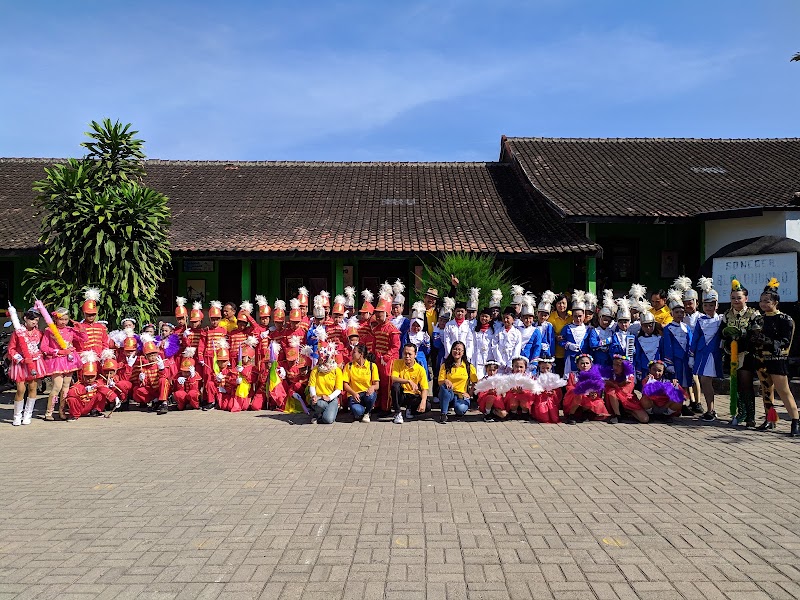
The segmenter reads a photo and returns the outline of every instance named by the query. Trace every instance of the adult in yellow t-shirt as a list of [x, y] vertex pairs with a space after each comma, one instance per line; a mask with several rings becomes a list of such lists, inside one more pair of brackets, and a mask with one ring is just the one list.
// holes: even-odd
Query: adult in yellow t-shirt
[[457, 417], [463, 416], [469, 409], [473, 384], [478, 381], [477, 374], [474, 367], [466, 359], [465, 355], [466, 349], [464, 343], [456, 340], [451, 348], [450, 354], [446, 357], [440, 368], [438, 377], [441, 412], [440, 423], [447, 423], [447, 415], [451, 402]]
[[667, 294], [665, 290], [662, 289], [652, 293], [651, 298], [651, 307], [650, 311], [653, 315], [656, 321], [663, 327], [672, 322], [673, 320], [670, 309], [668, 307], [666, 302]]
[[236, 316], [236, 305], [229, 302], [224, 305], [222, 309], [223, 317], [219, 325], [223, 327], [230, 333], [238, 328], [238, 324]]
[[428, 382], [426, 370], [416, 361], [417, 347], [411, 343], [407, 343], [402, 350], [402, 358], [394, 361], [392, 366], [391, 391], [395, 416], [393, 422], [397, 424], [403, 424], [402, 406], [407, 406], [406, 418], [411, 419], [414, 414], [423, 414], [429, 410], [428, 399]]
[[567, 297], [563, 294], [558, 294], [554, 304], [554, 308], [547, 320], [553, 325], [554, 331], [556, 337], [555, 352], [556, 363], [555, 368], [558, 373], [563, 373], [565, 354], [565, 348], [558, 343], [561, 341], [561, 332], [564, 327], [572, 322], [572, 317], [571, 312], [567, 310], [568, 306], [568, 302]]
[[308, 393], [312, 408], [312, 423], [332, 424], [336, 419], [339, 407], [339, 397], [343, 389], [343, 373], [335, 362], [326, 362], [320, 364], [311, 371], [308, 386]]
[[366, 359], [367, 350], [365, 344], [358, 344], [351, 349], [351, 361], [344, 367], [343, 379], [344, 391], [347, 397], [349, 408], [355, 420], [366, 423], [370, 422], [370, 413], [376, 401], [379, 384], [379, 373], [376, 365]]

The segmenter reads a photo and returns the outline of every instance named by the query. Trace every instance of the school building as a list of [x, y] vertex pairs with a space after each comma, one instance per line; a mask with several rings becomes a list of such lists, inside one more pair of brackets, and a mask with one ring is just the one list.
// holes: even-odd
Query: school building
[[[175, 261], [160, 293], [162, 312], [171, 313], [175, 295], [237, 302], [261, 292], [271, 300], [292, 297], [299, 286], [340, 293], [346, 285], [376, 290], [379, 283], [400, 277], [408, 284], [410, 301], [422, 286], [422, 265], [438, 253], [457, 251], [494, 254], [527, 289], [568, 291], [575, 287], [597, 291], [610, 286], [620, 293], [637, 281], [653, 289], [667, 287], [678, 274], [694, 277], [705, 258], [729, 242], [747, 236], [780, 235], [800, 240], [800, 139], [743, 140], [504, 138], [497, 162], [398, 163], [250, 162], [147, 160], [145, 184], [169, 196], [172, 218], [169, 234]], [[5, 216], [0, 225], [0, 301], [24, 305], [23, 269], [36, 263], [39, 248], [32, 185], [56, 159], [0, 158], [0, 208]]]

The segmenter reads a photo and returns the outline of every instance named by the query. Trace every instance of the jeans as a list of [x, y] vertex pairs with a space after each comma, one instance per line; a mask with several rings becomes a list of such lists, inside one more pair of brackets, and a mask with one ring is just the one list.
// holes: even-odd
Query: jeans
[[457, 396], [453, 390], [442, 385], [439, 389], [439, 396], [442, 414], [447, 414], [451, 403], [452, 403], [456, 415], [462, 416], [469, 410], [470, 404], [470, 400], [459, 395]]
[[372, 410], [377, 398], [377, 392], [368, 395], [366, 392], [360, 392], [357, 399], [351, 395], [348, 399], [348, 405], [355, 420], [361, 419], [365, 413], [370, 413]]
[[314, 416], [317, 418], [319, 423], [330, 424], [335, 422], [339, 407], [338, 399], [335, 399], [329, 402], [322, 400], [318, 400], [316, 404], [312, 408]]

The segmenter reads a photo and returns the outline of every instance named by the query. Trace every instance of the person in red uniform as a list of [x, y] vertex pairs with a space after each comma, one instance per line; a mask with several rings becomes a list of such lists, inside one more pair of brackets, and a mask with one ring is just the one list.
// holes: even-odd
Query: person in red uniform
[[105, 348], [109, 347], [109, 341], [107, 328], [104, 324], [97, 322], [97, 317], [98, 313], [97, 304], [99, 300], [99, 290], [95, 288], [88, 288], [85, 293], [85, 300], [82, 306], [82, 311], [85, 319], [79, 323], [73, 323], [73, 328], [81, 335], [76, 341], [76, 348], [80, 351], [93, 351], [99, 356]]
[[92, 415], [97, 416], [101, 415], [106, 403], [106, 398], [102, 393], [97, 382], [98, 368], [97, 355], [91, 351], [81, 353], [82, 366], [80, 370], [79, 382], [71, 387], [67, 395], [66, 401], [69, 408], [69, 416], [67, 422], [75, 421], [82, 416]]
[[[220, 301], [212, 301], [208, 313], [210, 325], [203, 330], [198, 346], [196, 356], [200, 367], [205, 391], [208, 387], [209, 383], [214, 376], [214, 358], [215, 350], [220, 350], [222, 342], [225, 342], [227, 347], [227, 329], [221, 325], [222, 313], [222, 306]], [[208, 393], [204, 393], [206, 405], [212, 405], [216, 402], [210, 398]]]
[[[116, 359], [118, 368], [115, 380], [129, 383], [125, 397], [121, 398], [122, 405], [121, 410], [128, 410], [130, 401], [132, 397], [133, 386], [138, 382], [139, 364], [138, 342], [132, 330], [126, 331], [126, 335], [123, 340], [121, 346], [117, 352]], [[127, 386], [122, 386], [122, 389]]]
[[152, 403], [152, 407], [156, 409], [159, 415], [167, 413], [167, 402], [171, 384], [165, 372], [165, 363], [153, 338], [147, 334], [141, 335], [143, 357], [139, 357], [139, 369], [138, 380], [135, 384], [133, 392], [133, 399], [141, 405]]
[[116, 353], [113, 349], [105, 349], [101, 355], [101, 374], [98, 384], [101, 394], [106, 399], [106, 405], [112, 405], [116, 408], [119, 408], [123, 402], [127, 402], [133, 388], [133, 384], [128, 380], [118, 374], [120, 367], [115, 357]]
[[374, 340], [371, 328], [375, 309], [372, 303], [374, 300], [374, 294], [369, 290], [362, 290], [362, 296], [364, 300], [361, 308], [358, 313], [359, 341], [367, 347], [370, 352], [374, 342]]
[[[299, 307], [291, 309], [289, 315], [290, 329], [282, 339], [280, 355], [278, 359], [280, 369], [279, 373], [285, 386], [286, 396], [295, 395], [298, 399], [302, 399], [307, 385], [310, 372], [311, 362], [310, 358], [304, 355], [300, 351], [306, 332], [302, 322], [302, 314]], [[296, 299], [292, 299], [291, 306], [295, 306]], [[278, 409], [284, 409], [285, 404]]]
[[181, 355], [179, 366], [179, 372], [172, 384], [172, 394], [177, 406], [178, 411], [182, 411], [188, 408], [196, 410], [200, 408], [200, 387], [201, 379], [199, 374], [195, 370], [195, 364], [194, 357], [196, 349], [192, 347], [187, 347]]
[[258, 325], [251, 315], [254, 306], [248, 301], [243, 301], [240, 306], [240, 309], [237, 315], [237, 328], [228, 333], [229, 353], [234, 359], [238, 359], [239, 350], [241, 345], [252, 335], [254, 335], [254, 330]]
[[186, 306], [187, 298], [179, 296], [176, 299], [175, 317], [177, 325], [174, 332], [178, 335], [180, 335], [188, 328], [188, 320], [189, 314]]
[[258, 342], [257, 338], [250, 336], [241, 345], [241, 361], [235, 368], [237, 375], [233, 389], [232, 401], [229, 408], [230, 412], [238, 412], [250, 409], [250, 405], [254, 380], [257, 375], [254, 366], [255, 353]]
[[307, 287], [301, 286], [298, 290], [297, 300], [299, 304], [299, 308], [301, 312], [301, 321], [304, 325], [307, 333], [310, 322], [310, 318], [308, 317], [309, 299], [309, 293]]
[[382, 295], [374, 312], [375, 321], [371, 328], [372, 345], [367, 347], [374, 354], [375, 362], [378, 368], [380, 380], [377, 403], [378, 409], [385, 412], [390, 411], [392, 407], [391, 390], [391, 375], [393, 362], [399, 359], [400, 341], [400, 332], [391, 322], [388, 317], [391, 312], [392, 296]]
[[328, 340], [338, 343], [340, 346], [344, 346], [347, 341], [345, 337], [346, 326], [344, 321], [345, 305], [345, 298], [341, 295], [337, 295], [334, 299], [333, 306], [331, 310], [331, 322], [325, 326], [328, 336]]
[[202, 304], [194, 301], [193, 306], [188, 318], [189, 322], [189, 326], [181, 334], [181, 344], [180, 353], [182, 354], [188, 348], [195, 348], [195, 355], [203, 333], [202, 324], [204, 316], [202, 309]]
[[255, 382], [252, 390], [253, 398], [250, 404], [250, 410], [261, 410], [264, 406], [269, 378], [269, 370], [272, 360], [270, 349], [272, 345], [272, 338], [270, 334], [269, 323], [273, 312], [264, 296], [256, 296], [256, 303], [258, 307], [258, 325], [253, 327], [253, 334], [258, 342], [256, 348], [254, 365], [255, 375]]
[[229, 360], [228, 341], [224, 338], [219, 340], [215, 355], [207, 364], [206, 370], [207, 376], [204, 381], [205, 404], [202, 406], [202, 410], [207, 411], [222, 408], [226, 405], [228, 397], [228, 393], [227, 381], [229, 374], [229, 368], [230, 364]]
[[552, 371], [556, 360], [546, 352], [537, 359], [538, 365], [538, 373], [536, 379], [543, 390], [535, 395], [531, 414], [539, 423], [560, 423], [559, 412], [562, 402], [562, 389], [568, 382]]
[[346, 332], [347, 336], [347, 342], [343, 347], [341, 352], [343, 364], [346, 365], [352, 361], [352, 352], [355, 347], [359, 345], [360, 341], [360, 337], [359, 328], [354, 326], [349, 326]]

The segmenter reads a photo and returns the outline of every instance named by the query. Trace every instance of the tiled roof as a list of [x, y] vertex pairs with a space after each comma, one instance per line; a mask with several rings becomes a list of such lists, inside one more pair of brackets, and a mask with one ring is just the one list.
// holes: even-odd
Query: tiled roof
[[720, 213], [750, 208], [771, 209], [791, 206], [793, 193], [800, 190], [800, 139], [578, 139], [556, 138], [504, 138], [501, 152], [504, 159], [520, 166], [526, 179], [565, 217], [693, 217], [703, 213]]
[[[148, 160], [145, 184], [168, 195], [173, 216], [170, 238], [174, 251], [225, 253], [255, 252], [283, 254], [298, 252], [387, 252], [409, 254], [421, 252], [460, 251], [491, 252], [503, 256], [526, 256], [572, 252], [596, 252], [600, 249], [557, 216], [544, 200], [534, 200], [522, 186], [512, 166], [499, 163], [370, 163], [174, 161]], [[33, 181], [43, 177], [43, 168], [55, 159], [0, 159], [0, 210], [19, 208], [21, 220], [5, 219], [0, 224], [0, 249], [32, 248], [36, 243], [38, 224], [29, 220]]]

